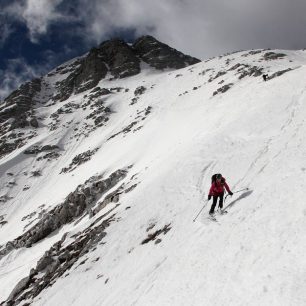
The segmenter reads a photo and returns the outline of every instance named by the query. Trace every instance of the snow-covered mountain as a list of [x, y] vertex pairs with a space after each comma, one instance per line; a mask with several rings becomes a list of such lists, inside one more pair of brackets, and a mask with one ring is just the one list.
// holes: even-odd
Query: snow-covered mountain
[[[132, 46], [118, 39], [105, 42], [83, 56], [61, 65], [42, 78], [26, 83], [4, 100], [0, 106], [0, 297], [1, 305], [269, 305], [306, 305], [306, 265], [306, 207], [303, 195], [306, 187], [306, 81], [306, 51], [266, 50], [242, 51], [202, 61], [185, 55], [147, 36], [138, 39]], [[226, 198], [227, 215], [217, 215], [215, 223], [208, 218], [209, 203], [207, 197], [212, 174], [222, 172], [235, 195]], [[262, 78], [263, 73], [270, 75], [265, 83]], [[195, 222], [194, 218], [203, 206], [203, 210]]]

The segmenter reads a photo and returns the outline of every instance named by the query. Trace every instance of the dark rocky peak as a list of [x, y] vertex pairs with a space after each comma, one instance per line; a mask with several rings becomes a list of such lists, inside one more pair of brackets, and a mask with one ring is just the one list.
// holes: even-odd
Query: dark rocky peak
[[73, 92], [78, 93], [94, 88], [99, 82], [101, 80], [105, 78], [108, 72], [115, 78], [122, 78], [138, 74], [140, 71], [140, 61], [133, 51], [132, 48], [123, 41], [119, 39], [112, 39], [102, 43], [96, 48], [91, 49], [87, 56], [81, 60], [81, 64], [75, 71], [71, 73], [67, 79], [60, 83], [59, 90], [59, 94], [54, 98], [62, 101], [68, 98]]
[[[34, 107], [37, 102], [35, 96], [41, 91], [42, 81], [41, 79], [35, 79], [30, 82], [28, 82], [22, 85], [16, 90], [9, 95], [4, 101], [4, 102], [0, 107], [0, 123], [2, 123], [8, 119], [13, 118], [12, 127], [14, 128], [19, 127], [23, 127], [28, 126], [33, 124], [30, 123], [36, 121], [33, 126], [37, 127], [37, 123], [36, 120], [32, 120], [34, 116]], [[33, 117], [30, 119], [28, 118]]]
[[105, 57], [110, 68], [110, 71], [113, 76], [117, 78], [122, 78], [138, 74], [140, 71], [140, 61], [130, 46], [122, 40], [118, 39], [113, 39], [102, 43], [99, 47], [100, 51]]
[[93, 88], [109, 73], [115, 78], [123, 78], [135, 75], [141, 72], [140, 65], [141, 60], [145, 62], [156, 69], [162, 70], [167, 68], [174, 69], [182, 68], [200, 62], [200, 60], [184, 54], [172, 48], [165, 44], [160, 42], [151, 36], [143, 36], [135, 41], [132, 46], [120, 39], [113, 39], [103, 42], [96, 48], [91, 49], [87, 56], [82, 59], [79, 67], [72, 72], [69, 77], [60, 83], [59, 88], [59, 94], [54, 98], [57, 100], [66, 100], [73, 92], [80, 93]]
[[[104, 78], [108, 72], [115, 78], [122, 78], [134, 75], [140, 73], [140, 61], [133, 51], [132, 48], [123, 41], [119, 39], [113, 39], [101, 43], [99, 47], [91, 49], [88, 55], [84, 60], [79, 69], [75, 81], [76, 92], [80, 92], [95, 87], [100, 80]], [[80, 84], [86, 84], [85, 88]]]
[[[40, 94], [43, 84], [42, 79], [35, 79], [22, 85], [8, 96], [0, 106], [0, 158], [20, 147], [24, 145], [28, 140], [36, 135], [36, 129], [40, 126], [35, 114], [35, 105], [41, 102]], [[14, 129], [23, 128], [25, 127], [32, 127], [32, 129], [27, 129], [25, 133], [17, 132], [15, 134]]]
[[99, 81], [105, 77], [108, 71], [108, 68], [103, 57], [100, 53], [98, 48], [94, 48], [90, 50], [87, 56], [81, 59], [80, 64], [77, 68], [73, 70], [67, 78], [57, 84], [58, 90], [58, 94], [52, 99], [63, 101], [69, 98], [71, 94], [75, 91], [75, 93], [80, 93], [89, 89], [93, 88], [97, 85]]
[[86, 55], [82, 55], [84, 56], [78, 57], [63, 64], [62, 64], [51, 71], [47, 74], [47, 77], [51, 77], [55, 75], [62, 75], [74, 72], [81, 64], [83, 59]]
[[184, 54], [169, 46], [165, 44], [160, 42], [153, 37], [148, 35], [139, 38], [134, 42], [133, 47], [136, 53], [143, 61], [147, 63], [154, 68], [163, 70], [167, 68], [178, 69], [186, 67], [200, 62], [200, 60], [190, 56]]

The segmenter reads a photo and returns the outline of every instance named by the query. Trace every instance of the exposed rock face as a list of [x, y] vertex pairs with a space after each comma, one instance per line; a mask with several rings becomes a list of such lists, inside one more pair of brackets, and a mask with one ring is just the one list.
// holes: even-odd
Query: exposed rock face
[[[30, 247], [35, 243], [43, 239], [62, 226], [73, 221], [82, 215], [85, 211], [90, 209], [102, 195], [112, 188], [127, 175], [127, 170], [123, 170], [119, 169], [111, 174], [108, 178], [104, 179], [100, 176], [90, 178], [84, 184], [79, 186], [75, 191], [70, 193], [66, 198], [65, 201], [57, 206], [49, 212], [35, 225], [26, 232], [12, 241], [7, 243], [5, 247], [0, 250], [0, 258], [8, 254], [13, 249], [17, 249], [23, 247]], [[115, 198], [113, 194], [111, 198]]]
[[285, 55], [287, 54], [280, 53], [270, 52], [266, 52], [268, 53], [265, 53], [263, 57], [265, 61], [266, 59], [266, 61], [273, 60], [281, 59], [287, 56]]
[[238, 74], [239, 72], [239, 77], [237, 78], [241, 79], [247, 76], [257, 77], [262, 75], [263, 73], [263, 68], [258, 67], [256, 66], [252, 66], [245, 64], [237, 63], [237, 64], [228, 69], [228, 71], [232, 71], [237, 70]]
[[[106, 235], [106, 229], [115, 220], [113, 215], [102, 221], [101, 221], [108, 213], [100, 217], [87, 228], [81, 232], [75, 235], [73, 242], [64, 247], [63, 243], [65, 240], [67, 235], [65, 233], [60, 241], [56, 242], [39, 260], [35, 268], [31, 270], [29, 275], [18, 282], [6, 301], [0, 304], [2, 305], [17, 305], [27, 300], [27, 302], [39, 295], [42, 290], [53, 285], [57, 279], [61, 277], [74, 266], [83, 264], [87, 261], [86, 254], [94, 249], [103, 239]], [[24, 305], [31, 305], [30, 304], [21, 304]], [[100, 259], [97, 257], [96, 261]]]
[[[157, 40], [151, 36], [143, 36], [135, 41], [135, 43], [131, 46], [119, 39], [114, 39], [103, 42], [96, 48], [91, 49], [87, 56], [77, 60], [75, 65], [65, 70], [65, 66], [58, 68], [55, 72], [61, 74], [70, 72], [69, 76], [65, 79], [57, 84], [59, 93], [52, 98], [55, 100], [65, 101], [73, 92], [78, 93], [95, 87], [101, 79], [105, 78], [108, 72], [115, 78], [123, 78], [140, 73], [140, 61], [142, 60], [157, 69], [162, 69], [169, 68], [178, 69], [200, 62], [198, 59], [191, 57], [180, 52]], [[15, 120], [15, 127], [23, 127], [31, 125], [37, 128], [38, 122], [34, 120], [28, 120], [26, 115], [28, 111], [32, 110], [35, 103], [34, 95], [41, 91], [41, 79], [35, 79], [30, 82], [26, 83], [4, 100], [4, 106], [0, 107], [0, 123], [12, 117], [19, 120]]]
[[255, 67], [257, 66], [252, 66], [244, 65], [244, 68], [237, 70], [240, 72], [239, 79], [241, 79], [247, 76], [250, 76], [257, 77], [262, 75], [263, 68]]
[[218, 95], [216, 94], [224, 93], [230, 89], [234, 84], [232, 83], [227, 84], [225, 85], [213, 92], [213, 96]]
[[200, 60], [186, 55], [158, 41], [151, 36], [144, 36], [140, 38], [131, 46], [119, 39], [114, 39], [103, 42], [97, 48], [93, 48], [86, 57], [82, 60], [81, 64], [60, 86], [60, 93], [55, 98], [62, 101], [68, 98], [73, 92], [80, 93], [84, 91], [95, 87], [101, 79], [105, 78], [108, 72], [115, 78], [123, 78], [135, 75], [141, 72], [140, 65], [141, 60], [153, 67], [162, 70], [167, 68], [178, 69], [200, 62]]
[[274, 73], [270, 76], [269, 75], [268, 80], [270, 80], [276, 77], [278, 77], [288, 72], [294, 70], [291, 68], [289, 68], [284, 70], [278, 71]]
[[8, 300], [13, 300], [19, 293], [20, 292], [26, 288], [29, 282], [30, 278], [29, 276], [28, 276], [24, 278], [19, 281], [13, 290], [8, 298]]
[[35, 79], [30, 82], [28, 82], [20, 86], [20, 88], [16, 90], [5, 99], [3, 104], [0, 108], [0, 124], [10, 118], [14, 118], [13, 124], [13, 128], [29, 126], [30, 125], [29, 118], [36, 102], [35, 99], [35, 95], [40, 92], [41, 88], [41, 79]]
[[55, 145], [46, 145], [41, 147], [37, 146], [34, 146], [24, 151], [24, 154], [36, 154], [46, 151], [50, 151], [59, 149], [59, 147]]
[[94, 155], [98, 150], [98, 148], [95, 148], [97, 149], [87, 151], [82, 153], [75, 156], [69, 166], [67, 167], [62, 168], [61, 172], [59, 173], [65, 173], [73, 171], [75, 168], [84, 163], [90, 160], [92, 155]]
[[[65, 101], [73, 92], [78, 93], [95, 87], [101, 79], [105, 78], [108, 72], [115, 78], [123, 78], [140, 73], [140, 61], [142, 60], [157, 69], [164, 69], [168, 68], [177, 69], [200, 62], [200, 60], [182, 53], [157, 40], [151, 36], [143, 36], [135, 41], [135, 43], [131, 46], [119, 39], [114, 39], [103, 42], [96, 48], [91, 49], [87, 56], [77, 60], [74, 65], [63, 66], [58, 68], [54, 73], [48, 75], [70, 73], [68, 77], [57, 84], [58, 93], [52, 98], [55, 100]], [[16, 118], [14, 127], [24, 127], [30, 125], [37, 127], [39, 122], [27, 120], [25, 113], [33, 109], [35, 95], [41, 91], [41, 79], [36, 79], [23, 85], [6, 98], [4, 106], [0, 108], [0, 123], [12, 117]]]
[[[171, 226], [170, 228], [171, 223], [170, 223], [166, 225], [162, 228], [163, 229], [157, 230], [153, 233], [148, 234], [148, 237], [141, 242], [141, 244], [145, 244], [151, 241], [154, 241], [155, 239], [155, 244], [157, 244], [161, 242], [161, 239], [156, 240], [156, 239], [159, 235], [163, 233], [165, 236], [169, 230], [170, 232]], [[147, 231], [148, 231], [152, 228], [148, 228]], [[150, 225], [153, 227], [156, 225]]]
[[141, 95], [146, 91], [146, 88], [143, 86], [140, 86], [136, 88], [134, 92], [135, 97], [136, 96]]
[[215, 76], [211, 76], [209, 80], [207, 81], [210, 82], [211, 82], [216, 79], [226, 74], [226, 71], [219, 71]]
[[138, 74], [140, 71], [140, 61], [136, 54], [130, 46], [121, 40], [115, 39], [113, 40], [107, 41], [103, 43], [99, 46], [103, 52], [108, 63], [110, 67], [110, 71], [113, 76], [117, 78], [122, 78]]
[[[37, 135], [36, 131], [40, 126], [44, 126], [44, 123], [40, 124], [41, 118], [36, 118], [35, 114], [37, 102], [47, 107], [59, 102], [67, 100], [73, 93], [77, 94], [95, 88], [100, 81], [106, 77], [117, 78], [123, 78], [136, 75], [141, 72], [141, 62], [144, 62], [156, 69], [179, 69], [200, 62], [200, 60], [186, 55], [174, 49], [150, 36], [143, 36], [135, 41], [133, 45], [129, 44], [119, 39], [114, 39], [103, 42], [96, 48], [91, 49], [87, 54], [74, 60], [60, 66], [51, 72], [45, 77], [33, 80], [24, 84], [5, 99], [3, 104], [0, 104], [0, 158], [25, 145], [29, 140]], [[52, 116], [55, 121], [50, 124], [50, 130], [56, 130], [58, 121], [57, 118], [62, 112], [67, 113], [73, 109], [77, 109], [80, 106], [70, 103], [57, 110]], [[94, 118], [94, 124], [96, 128], [104, 125], [108, 120], [108, 115], [101, 115]], [[97, 96], [106, 95], [113, 92], [107, 89], [101, 89], [101, 92], [92, 92], [92, 100]], [[30, 128], [24, 133], [11, 133], [16, 129], [27, 127]]]
[[68, 98], [75, 89], [76, 94], [84, 91], [95, 87], [101, 79], [105, 78], [106, 74], [109, 72], [116, 78], [122, 78], [134, 75], [140, 73], [140, 61], [130, 46], [120, 39], [113, 39], [102, 43], [99, 47], [92, 49], [87, 56], [81, 63], [80, 67], [69, 76], [60, 86], [60, 94], [55, 98], [59, 98], [62, 101]]
[[61, 100], [65, 100], [70, 96], [74, 89], [75, 89], [76, 94], [92, 88], [96, 86], [100, 80], [104, 78], [108, 71], [106, 64], [103, 57], [102, 57], [98, 48], [93, 48], [89, 53], [87, 57], [82, 61], [80, 67], [69, 76], [66, 80], [63, 85], [64, 85], [61, 89], [62, 96]]
[[[28, 139], [32, 138], [35, 134], [35, 129], [39, 127], [39, 123], [35, 116], [35, 106], [39, 99], [37, 96], [41, 89], [42, 83], [41, 79], [35, 79], [30, 82], [28, 82], [20, 86], [20, 88], [16, 90], [6, 98], [2, 104], [0, 104], [0, 158], [5, 155], [24, 145]], [[21, 133], [17, 134], [9, 131], [19, 128], [24, 128], [26, 127], [32, 127], [34, 131], [28, 131], [26, 135]]]
[[191, 65], [198, 63], [200, 60], [190, 56], [184, 54], [172, 48], [165, 44], [160, 42], [151, 36], [143, 36], [135, 41], [133, 47], [137, 54], [143, 61], [147, 63], [151, 66], [157, 69], [164, 69], [168, 68], [179, 69]]

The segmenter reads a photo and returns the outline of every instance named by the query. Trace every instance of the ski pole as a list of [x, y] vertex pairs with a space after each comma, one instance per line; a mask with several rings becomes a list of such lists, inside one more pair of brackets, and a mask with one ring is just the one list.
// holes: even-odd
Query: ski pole
[[204, 208], [206, 203], [205, 202], [203, 206], [197, 215], [193, 220], [194, 223], [195, 221], [198, 217]]
[[[246, 188], [233, 192], [233, 194], [241, 192], [247, 190], [249, 190], [249, 188]], [[227, 194], [224, 200], [225, 203], [226, 198], [230, 195], [228, 194]]]
[[247, 190], [249, 190], [249, 188], [245, 188], [234, 192], [232, 193], [237, 193]]

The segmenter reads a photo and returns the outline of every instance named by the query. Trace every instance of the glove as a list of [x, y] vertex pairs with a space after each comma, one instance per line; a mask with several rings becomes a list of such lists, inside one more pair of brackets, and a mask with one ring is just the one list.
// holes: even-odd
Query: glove
[[211, 195], [208, 195], [208, 202], [211, 198]]
[[232, 195], [234, 194], [230, 191], [228, 192], [231, 197]]

